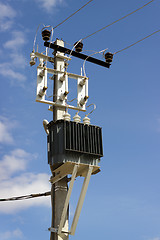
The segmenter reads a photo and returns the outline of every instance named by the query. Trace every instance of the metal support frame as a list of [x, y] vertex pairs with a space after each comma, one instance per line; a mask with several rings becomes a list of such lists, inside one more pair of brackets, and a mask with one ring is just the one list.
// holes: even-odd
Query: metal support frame
[[85, 177], [81, 192], [77, 206], [74, 217], [71, 228], [70, 233], [72, 235], [76, 234], [75, 233], [76, 228], [79, 218], [80, 214], [83, 204], [84, 200], [87, 190], [90, 179], [92, 172], [93, 166], [89, 166], [88, 169], [88, 171], [86, 177]]
[[[62, 179], [69, 174], [71, 174], [71, 179], [69, 187], [64, 204], [64, 205], [60, 221], [58, 228], [49, 228], [50, 233], [51, 232], [56, 232], [62, 239], [66, 239], [66, 234], [74, 235], [79, 218], [82, 208], [85, 197], [90, 179], [91, 175], [97, 173], [99, 169], [99, 166], [94, 166], [86, 164], [70, 162], [67, 162], [62, 165], [56, 169], [54, 170], [55, 176], [50, 179], [51, 183], [54, 184]], [[79, 176], [83, 176], [84, 180], [83, 184], [79, 198], [77, 205], [72, 223], [71, 228], [69, 231], [65, 231], [65, 229], [63, 228], [66, 217], [70, 199], [75, 179], [75, 178]]]
[[[49, 62], [49, 57], [43, 54], [37, 53], [36, 51], [35, 56], [39, 58], [40, 62], [39, 66], [37, 68], [37, 91], [36, 102], [44, 103], [50, 105], [49, 108], [50, 111], [53, 111], [53, 106], [65, 110], [66, 108], [85, 112], [86, 110], [86, 105], [88, 97], [88, 78], [84, 76], [67, 72], [63, 70], [59, 69], [52, 69], [45, 66], [44, 68], [43, 63], [43, 62], [48, 60]], [[68, 78], [76, 79], [77, 81], [77, 106], [67, 105], [69, 104], [66, 105], [65, 101], [67, 98], [67, 96], [64, 97], [64, 99], [61, 99], [61, 95], [63, 95], [66, 91], [68, 95]], [[48, 74], [52, 74], [58, 78], [57, 85], [57, 93], [58, 99], [55, 100], [57, 101], [50, 101], [45, 99], [46, 92], [47, 88], [47, 76]], [[63, 60], [65, 59], [70, 60], [70, 58], [59, 55], [61, 54], [56, 54], [56, 58]], [[64, 76], [64, 82], [59, 79], [63, 78]], [[79, 83], [84, 82], [84, 85]], [[53, 80], [53, 77], [49, 79]]]

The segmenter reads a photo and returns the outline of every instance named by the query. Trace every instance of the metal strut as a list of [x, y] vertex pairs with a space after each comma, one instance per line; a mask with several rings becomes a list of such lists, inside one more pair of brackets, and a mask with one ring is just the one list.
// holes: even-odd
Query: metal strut
[[[56, 182], [60, 180], [69, 174], [72, 174], [71, 179], [69, 187], [65, 201], [60, 221], [58, 228], [49, 228], [48, 230], [52, 232], [56, 232], [62, 239], [66, 239], [66, 234], [74, 235], [81, 211], [85, 197], [90, 179], [91, 175], [97, 173], [99, 169], [99, 167], [85, 164], [69, 162], [67, 162], [55, 170], [56, 176], [51, 178], [51, 183], [53, 184]], [[71, 229], [67, 232], [63, 229], [68, 209], [70, 199], [75, 179], [78, 176], [84, 176], [84, 180], [83, 184], [79, 198], [75, 212], [71, 227]]]

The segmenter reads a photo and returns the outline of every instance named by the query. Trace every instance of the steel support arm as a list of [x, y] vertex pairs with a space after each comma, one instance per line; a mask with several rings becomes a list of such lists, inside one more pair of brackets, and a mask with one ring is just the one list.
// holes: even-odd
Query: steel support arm
[[57, 45], [54, 44], [49, 42], [44, 42], [44, 46], [47, 47], [54, 49], [56, 51], [57, 51], [67, 54], [71, 55], [75, 57], [77, 57], [84, 60], [88, 61], [101, 66], [108, 68], [110, 67], [110, 64], [100, 60], [92, 57], [90, 56], [84, 55], [86, 54], [79, 53], [75, 51], [73, 51], [67, 48]]

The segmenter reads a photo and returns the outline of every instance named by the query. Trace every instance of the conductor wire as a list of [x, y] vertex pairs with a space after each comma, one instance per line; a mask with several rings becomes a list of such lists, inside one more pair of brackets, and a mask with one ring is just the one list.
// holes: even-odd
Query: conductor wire
[[115, 54], [116, 54], [128, 49], [129, 48], [135, 45], [144, 40], [157, 33], [160, 32], [160, 29], [158, 30], [143, 38], [128, 46], [114, 53]]
[[54, 29], [61, 25], [73, 16], [86, 6], [91, 2], [94, 0], [91, 0], [89, 1], [84, 5], [76, 11], [70, 15], [70, 16], [65, 19], [60, 23], [53, 28]]
[[83, 69], [84, 75], [86, 78], [85, 65], [85, 64], [88, 58], [94, 55], [100, 53], [98, 54], [105, 52], [108, 48], [105, 49], [97, 52], [95, 52], [92, 54], [88, 56], [87, 57], [84, 61], [83, 65]]
[[145, 4], [141, 7], [137, 9], [122, 17], [111, 23], [106, 26], [105, 26], [102, 28], [98, 30], [87, 36], [81, 39], [84, 40], [88, 38], [101, 31], [108, 27], [109, 27], [114, 24], [122, 20], [138, 11], [145, 7], [154, 1], [155, 0], [152, 0], [150, 1], [149, 2]]
[[92, 114], [94, 110], [95, 112], [96, 107], [97, 106], [93, 103], [89, 105], [88, 104], [87, 108], [91, 106], [93, 106], [94, 107], [92, 111], [91, 110], [88, 114], [84, 115], [87, 117], [91, 114]]
[[49, 192], [40, 193], [36, 194], [24, 195], [25, 196], [14, 197], [8, 198], [0, 199], [0, 202], [9, 201], [24, 200], [34, 198], [45, 196], [47, 196], [51, 195], [51, 194], [50, 190]]

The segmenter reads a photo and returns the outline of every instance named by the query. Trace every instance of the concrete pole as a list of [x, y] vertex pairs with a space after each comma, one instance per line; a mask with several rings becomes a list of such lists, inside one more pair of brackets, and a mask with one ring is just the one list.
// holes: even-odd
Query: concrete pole
[[[52, 185], [51, 190], [51, 194], [52, 214], [52, 222], [51, 227], [54, 228], [58, 228], [60, 221], [67, 193], [68, 189], [68, 184], [67, 177], [65, 177], [65, 178], [56, 183]], [[53, 121], [56, 121], [63, 118], [64, 112], [65, 114], [64, 107], [63, 109], [58, 107], [53, 107]], [[64, 60], [56, 56], [56, 51], [54, 54], [54, 69], [60, 70], [64, 71]], [[58, 88], [57, 84], [59, 80], [59, 76], [58, 75], [54, 75], [54, 84], [53, 99], [54, 103], [57, 99], [57, 96]], [[51, 232], [50, 239], [51, 240], [68, 240], [68, 235], [66, 234], [62, 236], [60, 236], [56, 233]], [[67, 233], [68, 229], [68, 219], [69, 213], [68, 212], [65, 222], [64, 229]], [[64, 47], [64, 42], [61, 40], [56, 39], [55, 44], [59, 45]], [[58, 167], [58, 164], [53, 165], [55, 166], [51, 166], [51, 171]], [[59, 54], [64, 55], [63, 53], [59, 53]]]

